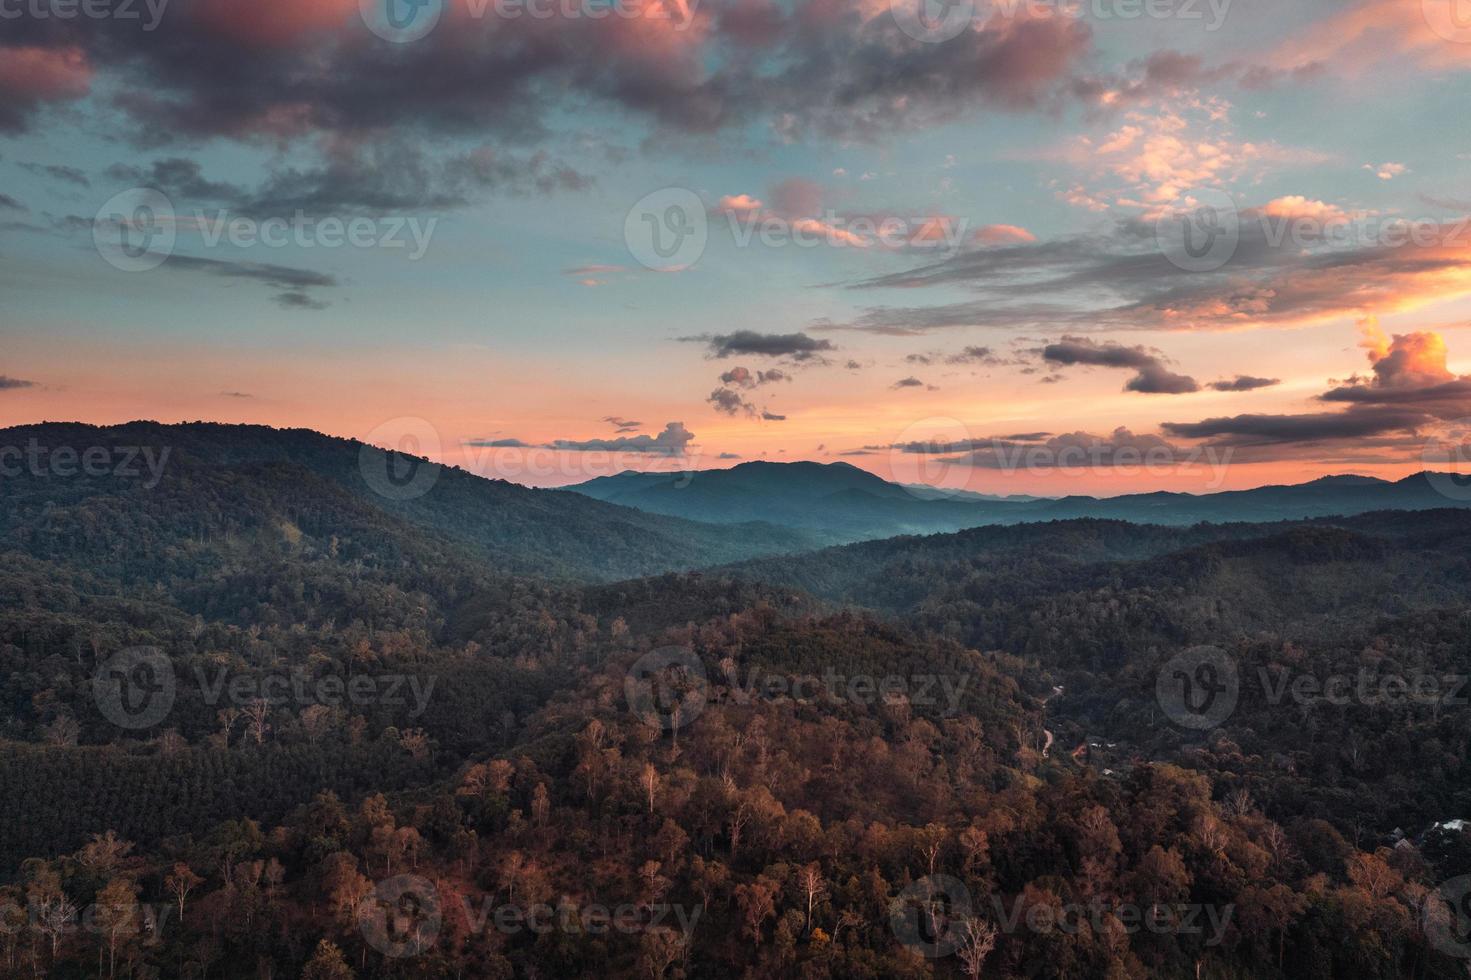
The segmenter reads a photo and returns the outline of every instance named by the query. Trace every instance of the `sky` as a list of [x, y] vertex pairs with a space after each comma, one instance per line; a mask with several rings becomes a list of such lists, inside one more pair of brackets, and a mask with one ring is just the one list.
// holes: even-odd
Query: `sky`
[[409, 449], [517, 482], [554, 487], [625, 469], [706, 469], [754, 460], [846, 462], [892, 478], [995, 493], [1210, 492], [1352, 472], [1395, 478], [1465, 458], [1471, 420], [1471, 0], [503, 0], [0, 0], [0, 423], [201, 419], [305, 427]]

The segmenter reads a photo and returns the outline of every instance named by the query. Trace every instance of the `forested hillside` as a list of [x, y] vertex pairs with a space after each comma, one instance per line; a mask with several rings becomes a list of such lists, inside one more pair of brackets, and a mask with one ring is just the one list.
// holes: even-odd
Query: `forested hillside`
[[[22, 450], [35, 443], [45, 450], [37, 467], [19, 457], [0, 486], [0, 532], [10, 544], [37, 556], [92, 557], [111, 562], [164, 562], [155, 545], [186, 542], [198, 547], [230, 549], [238, 540], [260, 532], [292, 535], [303, 520], [328, 537], [341, 522], [392, 542], [402, 541], [404, 526], [462, 546], [482, 564], [499, 571], [548, 578], [611, 580], [811, 547], [817, 538], [759, 523], [712, 526], [597, 502], [575, 493], [532, 489], [305, 430], [208, 423], [177, 425], [138, 422], [110, 427], [48, 423], [0, 430], [0, 444]], [[90, 470], [80, 461], [94, 446], [108, 451], [111, 465]], [[49, 461], [70, 450], [68, 476], [58, 476]], [[390, 467], [405, 474], [403, 488], [384, 477]], [[422, 486], [411, 482], [421, 472]]]
[[[528, 511], [495, 526], [517, 558], [423, 515], [464, 512], [462, 501], [384, 508], [329, 467], [260, 446], [278, 436], [213, 431], [152, 489], [46, 477], [5, 484], [0, 586], [0, 900], [0, 973], [42, 977], [772, 977], [1445, 978], [1464, 976], [1465, 924], [1454, 889], [1470, 872], [1471, 716], [1459, 681], [1471, 660], [1471, 515], [1452, 511], [1280, 524], [1162, 528], [1107, 521], [1061, 522], [884, 541], [692, 572], [606, 581], [572, 551], [555, 576], [510, 574], [567, 532]], [[1180, 676], [1210, 693], [1199, 719], [1169, 696]], [[653, 561], [637, 534], [616, 562]]]

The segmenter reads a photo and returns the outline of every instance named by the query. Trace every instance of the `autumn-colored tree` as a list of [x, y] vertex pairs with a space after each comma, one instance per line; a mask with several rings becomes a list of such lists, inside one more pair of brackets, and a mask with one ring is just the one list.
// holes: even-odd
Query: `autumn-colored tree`
[[320, 940], [312, 956], [307, 963], [301, 975], [301, 980], [355, 980], [356, 975], [347, 963], [341, 949], [325, 938]]
[[[111, 978], [116, 975], [117, 950], [124, 936], [134, 933], [138, 928], [137, 885], [125, 878], [119, 877], [111, 880], [97, 895], [95, 921], [101, 935], [105, 940], [108, 957], [107, 977]], [[101, 953], [99, 948], [99, 969]]]
[[950, 924], [958, 940], [957, 953], [960, 959], [963, 971], [967, 976], [979, 978], [985, 961], [995, 947], [997, 938], [997, 930], [989, 923], [976, 918], [965, 918]]
[[762, 924], [775, 913], [775, 902], [779, 887], [778, 883], [763, 876], [750, 883], [737, 885], [735, 893], [745, 933], [752, 941], [753, 947], [759, 947], [762, 940]]
[[178, 908], [180, 923], [184, 923], [186, 899], [195, 888], [204, 883], [204, 879], [193, 871], [186, 863], [176, 862], [164, 881], [165, 888], [174, 898]]

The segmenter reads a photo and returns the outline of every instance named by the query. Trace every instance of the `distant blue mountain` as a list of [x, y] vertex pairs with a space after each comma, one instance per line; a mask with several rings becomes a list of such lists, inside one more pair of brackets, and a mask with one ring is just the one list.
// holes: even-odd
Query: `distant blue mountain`
[[1168, 525], [1187, 525], [1203, 522], [1256, 522], [1352, 515], [1379, 510], [1420, 510], [1471, 505], [1471, 483], [1445, 474], [1422, 473], [1394, 482], [1358, 475], [1328, 476], [1300, 484], [1203, 494], [1157, 492], [1105, 498], [1072, 495], [1058, 499], [945, 492], [927, 487], [905, 487], [846, 463], [750, 462], [732, 468], [679, 474], [626, 472], [566, 488], [593, 498], [653, 513], [719, 524], [761, 521], [814, 532], [834, 541], [857, 541], [907, 534], [945, 533], [976, 526], [1082, 518], [1102, 518]]

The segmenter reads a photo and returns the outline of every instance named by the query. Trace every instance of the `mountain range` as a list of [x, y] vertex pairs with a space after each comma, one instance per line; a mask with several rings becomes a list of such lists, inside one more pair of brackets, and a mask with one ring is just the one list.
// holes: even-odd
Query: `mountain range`
[[[237, 544], [260, 530], [316, 521], [327, 534], [349, 525], [373, 524], [377, 534], [397, 541], [423, 531], [501, 573], [586, 581], [613, 580], [811, 548], [829, 542], [829, 536], [755, 521], [704, 523], [591, 500], [585, 495], [531, 488], [410, 457], [396, 458], [357, 441], [332, 437], [311, 430], [203, 423], [168, 425], [142, 421], [104, 427], [71, 423], [47, 423], [0, 429], [0, 448], [39, 446], [39, 467], [19, 460], [0, 482], [0, 535], [38, 551], [87, 549], [105, 560], [128, 548], [107, 525], [166, 522], [182, 528], [202, 524], [201, 499], [226, 520]], [[421, 466], [432, 480], [421, 493], [400, 494], [377, 479], [387, 465], [403, 468], [406, 462]], [[90, 475], [77, 463], [89, 451], [107, 451], [113, 469]], [[62, 475], [49, 462], [68, 449], [76, 472]], [[147, 472], [143, 460], [157, 463], [157, 475]], [[159, 561], [160, 555], [138, 556], [139, 561]]]
[[1329, 476], [1301, 484], [1202, 494], [1155, 492], [1104, 498], [1077, 495], [1059, 498], [997, 497], [963, 492], [947, 496], [939, 490], [895, 484], [849, 464], [750, 462], [727, 469], [680, 474], [628, 472], [592, 480], [567, 488], [587, 496], [653, 513], [713, 523], [763, 521], [815, 533], [841, 543], [914, 534], [946, 533], [984, 525], [1094, 518], [1178, 526], [1206, 522], [1263, 522], [1353, 515], [1379, 510], [1418, 510], [1467, 506], [1471, 501], [1471, 485], [1451, 474], [1419, 473], [1394, 482], [1356, 475]]
[[[1209, 948], [1196, 933], [1002, 931], [997, 917], [984, 977], [1464, 977], [1463, 962], [1417, 925], [1438, 883], [1471, 878], [1471, 715], [1464, 702], [1471, 600], [1471, 508], [1407, 509], [1299, 520], [1171, 526], [1092, 518], [1019, 522], [823, 547], [837, 533], [777, 526], [768, 498], [796, 517], [840, 501], [1038, 512], [1140, 501], [923, 499], [852, 467], [760, 464], [669, 492], [722, 484], [743, 512], [705, 523], [439, 468], [421, 494], [403, 492], [426, 462], [308, 431], [218, 424], [40, 425], [0, 431], [0, 794], [0, 909], [59, 895], [79, 905], [179, 908], [154, 931], [118, 932], [119, 976], [253, 977], [672, 976], [655, 958], [673, 934], [614, 930], [598, 942], [468, 928], [471, 911], [584, 896], [637, 909], [655, 900], [692, 910], [688, 977], [963, 977], [956, 956], [923, 964], [893, 920], [917, 882], [940, 880], [1020, 910], [1106, 894], [1129, 906], [1223, 907], [1241, 920]], [[1425, 502], [1456, 485], [1425, 475], [1395, 484], [1350, 477], [1214, 497], [1144, 496], [1219, 512]], [[0, 972], [93, 977], [113, 935], [0, 928]], [[364, 925], [405, 879], [446, 913], [416, 955], [383, 946]], [[1201, 729], [1191, 700], [1171, 701], [1186, 654], [1218, 670], [1199, 677], [1226, 708]], [[44, 464], [15, 463], [33, 444], [49, 453]]]

